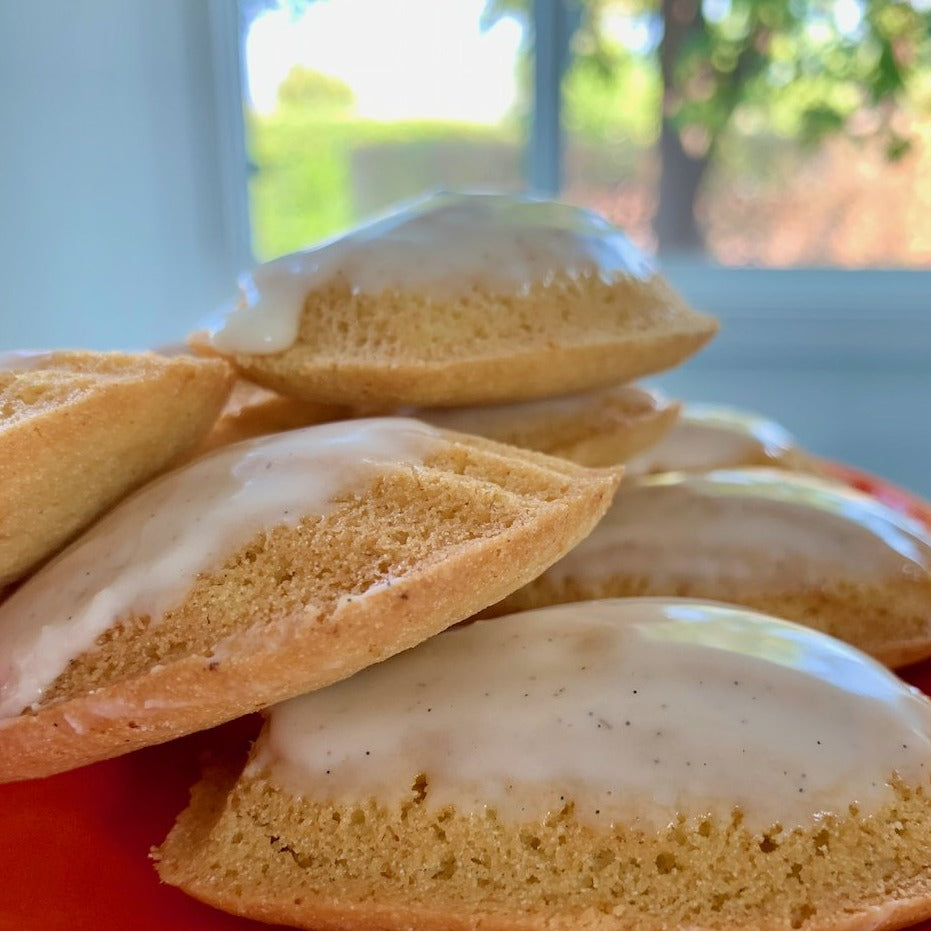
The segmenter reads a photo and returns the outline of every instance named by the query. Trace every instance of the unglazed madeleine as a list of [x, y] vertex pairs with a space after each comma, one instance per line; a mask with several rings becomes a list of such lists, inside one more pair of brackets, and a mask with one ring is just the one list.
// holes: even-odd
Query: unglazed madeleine
[[676, 365], [703, 346], [718, 328], [714, 320], [691, 310], [619, 231], [594, 213], [578, 208], [513, 195], [445, 195], [428, 199], [321, 246], [259, 266], [241, 282], [241, 300], [212, 332], [195, 334], [190, 342], [197, 351], [224, 355], [249, 379], [296, 397], [333, 404], [447, 406], [526, 400], [617, 384]]
[[563, 460], [445, 431], [403, 417], [334, 423], [226, 447], [156, 481], [125, 501], [0, 605], [0, 781], [45, 775], [213, 725], [339, 679], [439, 632], [530, 580], [585, 536], [607, 507], [619, 478], [617, 471], [586, 469]]
[[10, 353], [0, 356], [0, 587], [21, 577], [61, 547], [108, 507], [192, 449], [208, 433], [234, 382], [232, 371], [223, 361], [181, 357], [169, 359], [156, 355], [70, 351], [43, 353]]
[[809, 459], [786, 429], [772, 420], [740, 409], [710, 404], [688, 403], [683, 405], [677, 422], [654, 446], [628, 461], [625, 473], [629, 478], [644, 474], [678, 471], [709, 471], [715, 469], [748, 466], [771, 466], [791, 470], [796, 469], [807, 470], [812, 467]]
[[698, 597], [733, 602], [803, 623], [853, 644], [893, 667], [931, 656], [931, 545], [924, 527], [873, 499], [833, 482], [777, 470], [743, 469], [691, 475], [672, 473], [625, 482], [611, 509], [590, 537], [541, 576], [494, 607], [490, 613], [500, 614], [562, 602], [618, 596], [655, 595]]
[[596, 467], [622, 463], [660, 441], [677, 420], [679, 405], [656, 392], [635, 386], [619, 386], [611, 388], [548, 399], [504, 405], [481, 406], [455, 409], [419, 409], [414, 415], [437, 426], [469, 433], [567, 458], [584, 465]]
[[893, 929], [931, 915], [931, 702], [864, 655], [815, 631], [741, 610], [705, 603], [628, 599], [563, 606], [460, 627], [329, 688], [274, 708], [242, 774], [214, 774], [201, 785], [156, 857], [162, 878], [204, 901], [241, 915], [313, 929], [590, 931], [692, 929]]
[[214, 428], [198, 450], [202, 452], [245, 439], [349, 417], [382, 414], [414, 417], [438, 427], [478, 435], [501, 442], [567, 458], [586, 466], [598, 467], [618, 464], [656, 444], [675, 422], [680, 407], [657, 391], [633, 386], [622, 386], [537, 401], [455, 408], [411, 408], [365, 411], [290, 398], [240, 379]]
[[349, 408], [290, 398], [242, 379], [238, 379], [234, 385], [230, 396], [214, 426], [195, 453], [199, 454], [233, 443], [282, 431], [301, 428], [348, 418], [353, 414]]

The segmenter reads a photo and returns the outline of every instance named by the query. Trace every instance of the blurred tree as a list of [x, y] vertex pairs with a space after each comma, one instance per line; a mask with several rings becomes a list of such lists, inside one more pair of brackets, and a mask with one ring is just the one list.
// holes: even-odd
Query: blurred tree
[[[704, 248], [694, 206], [706, 171], [727, 132], [739, 125], [767, 127], [811, 147], [836, 132], [882, 139], [888, 158], [899, 158], [911, 144], [901, 117], [913, 85], [931, 75], [931, 5], [925, 0], [567, 0], [576, 10], [571, 46], [576, 65], [581, 62], [589, 73], [600, 74], [605, 88], [615, 87], [605, 115], [644, 106], [614, 81], [617, 73], [630, 72], [633, 60], [651, 58], [662, 82], [662, 116], [659, 141], [663, 172], [655, 229], [662, 248], [673, 251], [695, 251]], [[485, 22], [489, 25], [506, 16], [528, 21], [532, 0], [487, 0]], [[634, 42], [616, 40], [619, 21], [640, 38]]]
[[657, 68], [649, 58], [621, 54], [613, 67], [606, 69], [600, 61], [584, 54], [576, 54], [562, 82], [563, 120], [566, 131], [589, 143], [602, 144], [614, 142], [625, 144], [639, 151], [651, 146], [658, 136], [662, 87]]
[[339, 79], [303, 66], [297, 65], [292, 68], [279, 86], [277, 94], [279, 107], [305, 110], [318, 118], [323, 118], [350, 114], [355, 104], [355, 95], [348, 85]]

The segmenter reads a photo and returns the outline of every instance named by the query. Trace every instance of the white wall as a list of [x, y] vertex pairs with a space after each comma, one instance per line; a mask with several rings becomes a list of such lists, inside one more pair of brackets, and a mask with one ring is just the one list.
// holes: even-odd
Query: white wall
[[746, 269], [709, 271], [688, 264], [668, 267], [669, 276], [696, 306], [720, 315], [723, 327], [712, 344], [681, 368], [658, 377], [655, 382], [676, 397], [745, 407], [763, 413], [786, 425], [809, 450], [865, 469], [931, 498], [931, 431], [927, 427], [931, 404], [931, 276], [926, 272], [804, 270], [787, 272]]
[[0, 348], [55, 346], [119, 348], [175, 342], [233, 292], [236, 270], [223, 221], [207, 0], [42, 0], [36, 3], [1, 0], [0, 15]]

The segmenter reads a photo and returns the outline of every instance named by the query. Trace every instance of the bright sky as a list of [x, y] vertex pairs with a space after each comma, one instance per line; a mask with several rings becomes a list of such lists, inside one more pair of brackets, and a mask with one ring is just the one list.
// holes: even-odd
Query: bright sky
[[294, 21], [286, 11], [270, 11], [253, 22], [246, 39], [246, 65], [250, 98], [259, 112], [274, 110], [278, 85], [296, 63], [341, 79], [355, 91], [358, 115], [373, 119], [436, 118], [495, 124], [514, 106], [518, 92], [515, 69], [522, 30], [514, 20], [505, 19], [483, 34], [478, 25], [486, 0], [315, 0], [300, 19]]

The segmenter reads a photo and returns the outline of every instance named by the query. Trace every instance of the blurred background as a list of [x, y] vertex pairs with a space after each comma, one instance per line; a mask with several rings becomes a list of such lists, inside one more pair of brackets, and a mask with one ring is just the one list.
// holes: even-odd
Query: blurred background
[[534, 190], [604, 212], [658, 258], [667, 275], [693, 303], [722, 317], [723, 331], [709, 350], [656, 382], [677, 396], [751, 407], [783, 421], [808, 446], [931, 494], [931, 433], [925, 427], [931, 387], [931, 0], [262, 0], [0, 0], [0, 348], [64, 345], [115, 348], [175, 343], [233, 294], [236, 274], [245, 267], [335, 234], [392, 203], [435, 187]]

